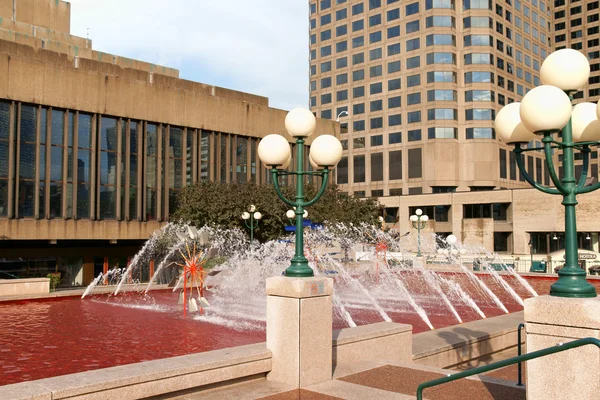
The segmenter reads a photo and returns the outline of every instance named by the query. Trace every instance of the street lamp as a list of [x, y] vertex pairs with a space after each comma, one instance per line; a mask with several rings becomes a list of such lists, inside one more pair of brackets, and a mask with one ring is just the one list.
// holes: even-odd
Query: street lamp
[[423, 215], [422, 209], [418, 209], [415, 211], [415, 215], [411, 215], [410, 218], [413, 228], [417, 229], [418, 235], [418, 251], [417, 256], [420, 257], [421, 255], [421, 238], [420, 231], [425, 227], [427, 222], [430, 218], [426, 215]]
[[258, 226], [259, 221], [262, 219], [262, 214], [256, 210], [256, 205], [249, 205], [249, 212], [243, 212], [241, 216], [245, 223], [246, 227], [250, 229], [250, 244], [252, 247], [253, 241], [253, 235], [254, 231]]
[[[529, 184], [546, 194], [559, 195], [563, 197], [562, 203], [565, 208], [565, 263], [558, 273], [560, 278], [551, 286], [550, 295], [560, 297], [596, 297], [596, 290], [586, 279], [586, 272], [579, 267], [578, 261], [576, 217], [577, 194], [589, 193], [600, 188], [600, 183], [585, 186], [589, 165], [590, 146], [600, 146], [600, 107], [592, 103], [580, 103], [573, 107], [571, 103], [574, 93], [587, 84], [590, 71], [590, 66], [586, 57], [578, 51], [570, 49], [562, 49], [549, 55], [541, 66], [540, 75], [543, 85], [533, 89], [526, 94], [520, 103], [512, 103], [502, 108], [496, 116], [495, 127], [501, 140], [509, 144], [514, 144], [517, 164], [522, 175]], [[543, 151], [547, 168], [554, 187], [547, 187], [535, 182], [525, 169], [522, 154], [528, 151]], [[563, 152], [562, 166], [564, 173], [562, 180], [557, 176], [553, 159], [554, 148]], [[581, 153], [583, 161], [581, 177], [577, 181], [574, 172], [574, 148]], [[543, 147], [521, 148], [535, 138], [536, 134], [542, 136]], [[553, 135], [562, 131], [562, 141], [554, 140]]]
[[[263, 164], [271, 168], [272, 179], [275, 190], [282, 201], [288, 205], [295, 208], [296, 225], [295, 248], [295, 254], [291, 261], [291, 266], [286, 269], [285, 275], [289, 277], [313, 277], [315, 272], [310, 268], [304, 253], [303, 218], [304, 208], [316, 203], [323, 194], [326, 188], [330, 172], [341, 159], [343, 149], [341, 143], [334, 135], [321, 135], [313, 140], [310, 151], [309, 160], [314, 167], [314, 171], [304, 171], [304, 150], [305, 139], [314, 133], [316, 125], [316, 118], [309, 110], [302, 108], [296, 108], [289, 112], [285, 119], [285, 127], [289, 134], [296, 139], [296, 171], [285, 171], [285, 164], [291, 157], [291, 150], [288, 142], [283, 136], [275, 134], [268, 135], [262, 139], [258, 147], [258, 154]], [[322, 180], [321, 187], [313, 200], [305, 201], [304, 192], [304, 176], [320, 176]], [[278, 178], [282, 176], [296, 176], [296, 195], [294, 200], [287, 199], [280, 190]]]
[[336, 122], [339, 122], [340, 118], [345, 114], [347, 116], [350, 114], [346, 111], [341, 111], [338, 115], [336, 119]]

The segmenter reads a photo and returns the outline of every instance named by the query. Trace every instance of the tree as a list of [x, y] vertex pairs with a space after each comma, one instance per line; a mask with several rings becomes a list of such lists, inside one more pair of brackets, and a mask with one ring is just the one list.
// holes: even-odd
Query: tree
[[[210, 225], [215, 225], [222, 228], [238, 228], [248, 231], [240, 215], [252, 204], [256, 205], [258, 211], [262, 213], [263, 217], [255, 231], [255, 238], [262, 241], [279, 238], [284, 235], [284, 226], [290, 224], [285, 214], [289, 207], [278, 197], [272, 185], [240, 184], [227, 184], [205, 181], [185, 187], [180, 193], [178, 199], [178, 208], [171, 219], [191, 222], [197, 226]], [[308, 209], [310, 218], [313, 222], [357, 224], [364, 223], [375, 224], [380, 213], [380, 206], [374, 198], [360, 199], [341, 192], [333, 185], [327, 188], [322, 198], [315, 204]], [[282, 192], [290, 199], [294, 199], [295, 189], [289, 186], [282, 186]], [[310, 185], [306, 185], [305, 191], [307, 199], [312, 199], [316, 193], [316, 188]]]

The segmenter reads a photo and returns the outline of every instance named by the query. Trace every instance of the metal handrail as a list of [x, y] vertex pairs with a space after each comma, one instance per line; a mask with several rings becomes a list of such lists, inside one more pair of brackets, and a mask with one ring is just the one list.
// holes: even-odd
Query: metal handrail
[[[518, 326], [518, 356], [522, 356], [522, 339], [521, 332], [524, 327], [525, 329], [525, 324], [521, 322]], [[518, 381], [517, 386], [523, 386], [522, 381], [522, 362], [518, 362]]]
[[551, 347], [522, 355], [475, 368], [470, 370], [457, 373], [423, 383], [418, 386], [416, 395], [418, 400], [423, 400], [423, 390], [427, 388], [447, 383], [460, 379], [505, 367], [522, 362], [568, 350], [587, 345], [594, 345], [600, 349], [600, 340], [593, 338], [584, 338], [569, 342], [564, 344], [560, 343], [556, 346]]

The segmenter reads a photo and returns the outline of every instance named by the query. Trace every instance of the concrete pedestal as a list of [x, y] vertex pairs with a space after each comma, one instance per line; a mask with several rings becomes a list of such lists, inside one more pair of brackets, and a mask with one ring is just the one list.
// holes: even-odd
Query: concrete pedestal
[[299, 387], [303, 387], [332, 379], [332, 307], [333, 279], [321, 277], [305, 278], [290, 278], [281, 276], [268, 278], [266, 283], [267, 299], [267, 347], [272, 353], [272, 369], [266, 379]]
[[[583, 400], [600, 398], [600, 351], [597, 347], [589, 345], [533, 360], [527, 362], [527, 400], [575, 399]], [[587, 337], [600, 338], [600, 298], [576, 299], [547, 296], [526, 299], [524, 312], [527, 334], [527, 353]]]

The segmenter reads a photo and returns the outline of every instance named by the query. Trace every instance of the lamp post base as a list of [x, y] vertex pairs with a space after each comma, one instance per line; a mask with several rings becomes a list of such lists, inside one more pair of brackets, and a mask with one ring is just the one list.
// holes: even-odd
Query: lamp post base
[[551, 286], [550, 293], [551, 296], [559, 297], [578, 298], [590, 298], [597, 297], [596, 288], [586, 280], [586, 272], [577, 267], [565, 267], [558, 272], [559, 276], [559, 280]]
[[307, 258], [301, 257], [304, 259], [297, 259], [295, 256], [292, 260], [291, 266], [286, 269], [284, 275], [288, 277], [314, 277], [314, 271], [309, 267]]

